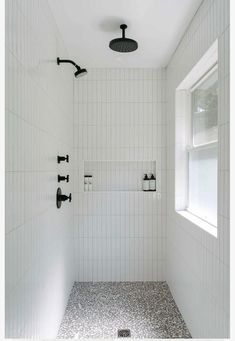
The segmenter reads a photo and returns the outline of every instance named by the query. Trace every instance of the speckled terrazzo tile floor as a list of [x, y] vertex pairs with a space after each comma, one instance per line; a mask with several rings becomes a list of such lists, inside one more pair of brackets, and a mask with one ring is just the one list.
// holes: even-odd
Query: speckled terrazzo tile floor
[[70, 296], [64, 317], [58, 334], [58, 338], [117, 338], [117, 333], [118, 329], [131, 329], [131, 338], [190, 338], [191, 336], [170, 292], [167, 282], [113, 282], [83, 283], [75, 282]]

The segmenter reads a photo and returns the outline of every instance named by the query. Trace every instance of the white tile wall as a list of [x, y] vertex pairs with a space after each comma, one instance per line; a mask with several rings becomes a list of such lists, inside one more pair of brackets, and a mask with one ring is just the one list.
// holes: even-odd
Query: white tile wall
[[[196, 14], [171, 60], [167, 68], [167, 102], [168, 107], [167, 128], [167, 266], [167, 279], [176, 302], [194, 338], [224, 338], [229, 336], [229, 0], [204, 0], [201, 6]], [[218, 237], [216, 238], [204, 231], [176, 213], [174, 209], [175, 205], [174, 201], [175, 195], [174, 191], [175, 167], [174, 161], [175, 145], [175, 92], [176, 88], [216, 39], [218, 37], [219, 47], [219, 144], [218, 215]]]
[[[56, 210], [55, 197], [57, 186], [57, 173], [72, 173], [72, 164], [57, 165], [55, 157], [59, 154], [70, 154], [72, 162], [73, 130], [73, 74], [69, 68], [56, 66], [56, 56], [66, 57], [68, 55], [61, 40], [46, 0], [6, 0], [6, 7], [6, 337], [41, 338], [55, 338], [62, 318], [74, 277], [72, 268], [73, 260], [72, 235], [73, 231], [73, 205], [64, 204], [61, 210]], [[72, 192], [73, 181], [67, 185], [61, 185], [64, 192]]]
[[[165, 280], [166, 207], [165, 156], [166, 131], [165, 102], [165, 69], [90, 69], [87, 77], [75, 82], [74, 142], [74, 154], [76, 159], [74, 168], [75, 186], [75, 252], [76, 280], [83, 281], [132, 281]], [[161, 190], [161, 194], [138, 192], [83, 192], [84, 161], [149, 161], [156, 160], [157, 184]], [[115, 183], [117, 187], [121, 188], [122, 184]]]

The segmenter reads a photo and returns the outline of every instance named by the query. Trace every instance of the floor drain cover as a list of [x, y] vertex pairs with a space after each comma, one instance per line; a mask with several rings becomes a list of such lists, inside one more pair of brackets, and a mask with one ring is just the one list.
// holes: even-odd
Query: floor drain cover
[[130, 329], [122, 329], [118, 330], [118, 337], [130, 337], [131, 335]]

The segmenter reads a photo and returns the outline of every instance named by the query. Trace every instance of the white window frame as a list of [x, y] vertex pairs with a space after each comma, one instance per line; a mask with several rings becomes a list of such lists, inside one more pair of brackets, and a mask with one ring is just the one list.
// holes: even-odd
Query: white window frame
[[[189, 170], [189, 150], [199, 150], [203, 148], [208, 148], [216, 145], [218, 141], [208, 143], [196, 146], [193, 145], [193, 134], [191, 102], [191, 92], [212, 73], [218, 66], [218, 41], [216, 40], [213, 44], [180, 84], [176, 89], [175, 118], [175, 211], [182, 217], [216, 237], [217, 237], [217, 227], [197, 216], [188, 210], [188, 206], [189, 200], [188, 196], [189, 192], [188, 190], [189, 186], [188, 180]], [[184, 130], [182, 133], [182, 125]]]

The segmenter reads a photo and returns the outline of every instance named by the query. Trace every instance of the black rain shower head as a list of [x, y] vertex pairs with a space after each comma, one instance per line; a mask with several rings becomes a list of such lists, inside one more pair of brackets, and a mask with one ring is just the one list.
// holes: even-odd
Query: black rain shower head
[[76, 64], [76, 63], [71, 60], [66, 60], [60, 59], [58, 56], [57, 58], [57, 64], [60, 65], [62, 63], [69, 63], [75, 66], [77, 70], [74, 74], [75, 78], [81, 77], [86, 74], [87, 74], [87, 70], [85, 69], [81, 69], [81, 67]]
[[119, 26], [122, 30], [122, 38], [117, 38], [110, 41], [109, 46], [111, 49], [117, 52], [130, 52], [134, 51], [138, 48], [138, 44], [135, 40], [131, 39], [125, 37], [125, 30], [127, 27], [127, 25], [123, 24]]

